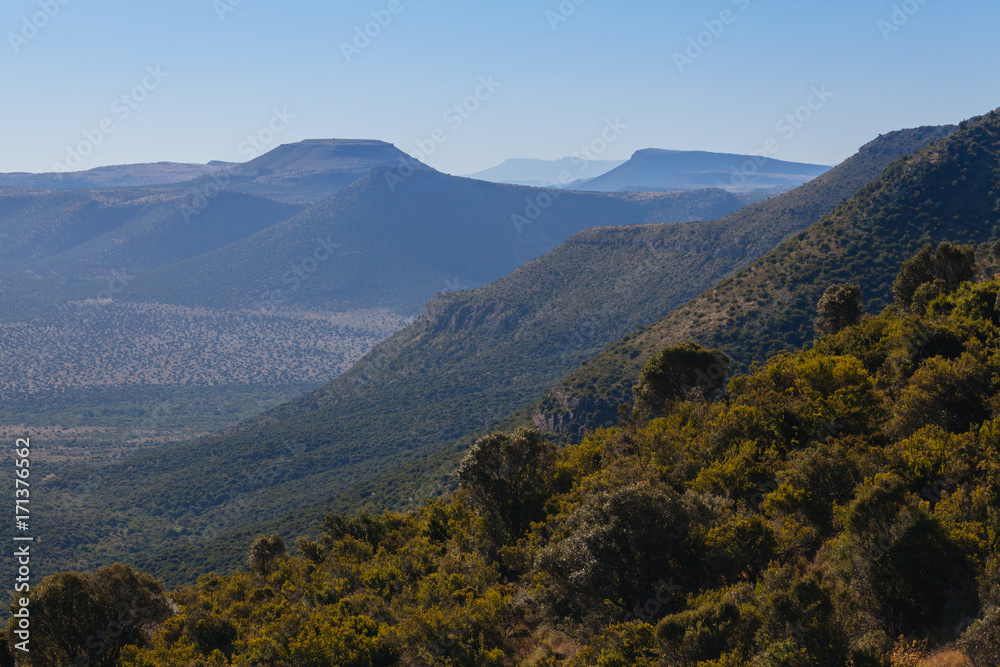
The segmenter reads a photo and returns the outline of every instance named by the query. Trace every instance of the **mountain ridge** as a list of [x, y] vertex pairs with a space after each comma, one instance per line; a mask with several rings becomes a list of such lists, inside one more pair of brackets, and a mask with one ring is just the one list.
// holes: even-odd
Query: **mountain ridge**
[[33, 173], [21, 172], [0, 173], [0, 188], [57, 189], [82, 189], [128, 187], [162, 185], [185, 182], [201, 176], [234, 167], [235, 163], [214, 160], [204, 164], [167, 162], [143, 163], [123, 165], [111, 165], [74, 172]]
[[[620, 218], [622, 223], [661, 221], [682, 222], [730, 212], [742, 207], [743, 201], [722, 191], [641, 194], [565, 193], [453, 177], [430, 170], [417, 170], [403, 179], [394, 168], [379, 167], [331, 197], [294, 216], [234, 244], [139, 277], [132, 286], [133, 299], [186, 305], [237, 306], [269, 302], [336, 310], [377, 306], [415, 315], [434, 294], [449, 289], [487, 284], [542, 254], [594, 221]], [[308, 260], [323, 246], [320, 255], [334, 260]], [[309, 272], [294, 269], [307, 262], [314, 264]]]
[[[981, 253], [990, 252], [982, 245], [1000, 236], [1000, 209], [990, 192], [1000, 192], [1000, 171], [991, 163], [1000, 161], [1000, 110], [962, 122], [955, 133], [895, 162], [884, 174], [863, 189], [856, 199], [842, 204], [812, 228], [791, 238], [761, 260], [631, 337], [612, 345], [549, 391], [548, 397], [534, 406], [534, 423], [578, 436], [583, 429], [593, 429], [612, 420], [618, 404], [631, 401], [631, 383], [637, 379], [640, 366], [659, 348], [688, 340], [725, 351], [734, 361], [734, 368], [741, 371], [785, 349], [795, 349], [812, 340], [812, 313], [823, 289], [839, 282], [856, 282], [863, 290], [866, 308], [878, 311], [890, 302], [892, 281], [901, 262], [925, 244], [946, 241], [975, 244]], [[993, 202], [975, 210], [969, 202]], [[725, 313], [717, 304], [729, 304]]]
[[685, 151], [649, 148], [636, 151], [627, 162], [593, 179], [571, 183], [566, 188], [587, 191], [619, 191], [623, 189], [695, 189], [705, 187], [719, 187], [729, 190], [744, 191], [781, 186], [798, 186], [829, 170], [828, 166], [790, 162], [767, 157], [705, 151]]

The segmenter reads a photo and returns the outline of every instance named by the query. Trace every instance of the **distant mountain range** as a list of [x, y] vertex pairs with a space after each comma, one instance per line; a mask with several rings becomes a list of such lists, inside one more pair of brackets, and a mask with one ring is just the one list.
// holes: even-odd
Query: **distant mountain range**
[[[382, 141], [317, 140], [282, 146], [246, 164], [180, 184], [93, 190], [48, 190], [0, 189], [0, 233], [8, 234], [0, 251], [0, 267], [9, 273], [8, 292], [26, 292], [26, 297], [83, 299], [99, 291], [113, 271], [135, 276], [124, 299], [185, 305], [240, 308], [259, 305], [263, 300], [301, 308], [338, 309], [384, 307], [415, 315], [436, 292], [483, 286], [555, 247], [571, 235], [592, 225], [681, 222], [718, 217], [743, 207], [744, 201], [720, 190], [679, 193], [625, 194], [544, 192], [521, 186], [491, 184], [439, 174]], [[316, 255], [333, 259], [316, 264]]]
[[625, 163], [595, 178], [578, 180], [566, 185], [568, 189], [605, 192], [632, 191], [683, 190], [707, 188], [721, 188], [731, 191], [748, 192], [760, 189], [797, 187], [830, 170], [828, 166], [790, 162], [757, 156], [707, 152], [647, 149], [638, 151]]
[[[274, 385], [312, 387], [335, 376], [418, 313], [435, 294], [486, 285], [548, 251], [587, 226], [689, 221], [717, 217], [743, 207], [742, 199], [720, 190], [648, 194], [571, 193], [489, 183], [444, 175], [414, 161], [384, 142], [309, 141], [279, 148], [247, 164], [179, 185], [81, 190], [0, 189], [0, 311], [0, 395], [9, 400], [29, 392], [87, 391], [130, 387], [187, 388], [219, 396], [218, 387], [259, 388], [264, 397], [275, 396]], [[333, 189], [336, 193], [313, 205], [289, 203], [308, 200]], [[79, 393], [74, 405], [99, 403], [99, 398]], [[278, 202], [268, 194], [275, 189], [288, 195]], [[365, 175], [346, 187], [339, 186], [363, 171]], [[37, 335], [23, 335], [29, 325]]]
[[557, 160], [525, 159], [508, 159], [498, 166], [466, 176], [469, 178], [493, 182], [539, 187], [562, 187], [573, 181], [584, 179], [591, 179], [601, 175], [623, 164], [625, 160], [588, 160], [578, 157], [567, 157]]
[[138, 277], [130, 289], [129, 299], [220, 307], [243, 307], [271, 301], [294, 307], [342, 310], [377, 307], [414, 315], [438, 292], [478, 287], [491, 282], [545, 253], [586, 227], [611, 224], [622, 225], [711, 219], [742, 208], [742, 200], [720, 190], [648, 194], [560, 193], [454, 177], [423, 169], [389, 187], [396, 170], [376, 170], [329, 199], [259, 233], [215, 251]]
[[[35, 276], [51, 276], [77, 281], [105, 275], [112, 269], [137, 273], [202, 254], [259, 232], [303, 210], [308, 204], [327, 198], [376, 168], [406, 164], [415, 169], [430, 170], [387, 143], [375, 141], [317, 140], [284, 145], [249, 162], [178, 183], [133, 187], [39, 191], [20, 188], [0, 188], [0, 233], [7, 234], [0, 250], [0, 266], [15, 267], [29, 262]], [[144, 165], [137, 165], [137, 173], [144, 174]], [[121, 167], [126, 173], [132, 166]]]
[[87, 171], [55, 173], [0, 173], [0, 188], [67, 189], [77, 190], [83, 189], [145, 186], [178, 183], [192, 180], [201, 176], [217, 172], [234, 167], [236, 163], [213, 161], [206, 164], [190, 164], [165, 162], [98, 167]]
[[[531, 420], [533, 401], [587, 358], [634, 329], [651, 324], [677, 306], [767, 252], [790, 234], [808, 227], [861, 188], [897, 158], [947, 134], [951, 128], [924, 128], [887, 135], [862, 148], [855, 157], [797, 190], [707, 223], [628, 225], [589, 230], [486, 288], [441, 296], [430, 303], [418, 321], [378, 347], [349, 372], [323, 388], [227, 433], [129, 458], [124, 465], [104, 471], [103, 483], [88, 496], [86, 506], [57, 515], [68, 525], [89, 525], [95, 537], [110, 532], [103, 524], [141, 506], [152, 515], [170, 517], [162, 526], [142, 514], [133, 516], [146, 527], [131, 542], [141, 565], [179, 581], [212, 567], [227, 568], [251, 537], [276, 519], [285, 531], [307, 530], [322, 512], [332, 508], [397, 507], [432, 493], [440, 482], [449, 483], [450, 468], [474, 435], [522, 410], [518, 419]], [[427, 172], [407, 179], [422, 187], [400, 195], [411, 206], [426, 203], [419, 191], [466, 193], [462, 196], [504, 204], [524, 201], [524, 189], [478, 183]], [[602, 205], [649, 220], [657, 196], [647, 202], [608, 195], [566, 195], [566, 220]], [[117, 546], [101, 539], [81, 545], [79, 533], [66, 530], [48, 539], [53, 558], [76, 558], [84, 552], [97, 561], [118, 558]], [[50, 482], [42, 497], [57, 503], [87, 487], [91, 472], [80, 468]], [[332, 206], [354, 200], [386, 178], [377, 172], [328, 203]], [[220, 266], [252, 265], [256, 258], [221, 255]], [[198, 537], [192, 543], [176, 544], [177, 529]], [[525, 230], [549, 222], [548, 213]], [[203, 527], [214, 527], [206, 547]], [[299, 507], [294, 518], [286, 518], [289, 506]], [[509, 215], [496, 218], [510, 226]], [[211, 286], [204, 275], [196, 283]]]
[[829, 170], [829, 166], [790, 162], [750, 155], [654, 149], [636, 151], [629, 161], [591, 161], [578, 157], [569, 157], [558, 160], [509, 159], [496, 167], [470, 175], [469, 178], [494, 182], [598, 192], [650, 192], [718, 188], [737, 193], [766, 193], [772, 195], [793, 189]]

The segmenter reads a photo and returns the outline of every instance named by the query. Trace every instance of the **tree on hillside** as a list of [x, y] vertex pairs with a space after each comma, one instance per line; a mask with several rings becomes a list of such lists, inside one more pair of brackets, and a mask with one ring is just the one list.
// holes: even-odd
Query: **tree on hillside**
[[274, 533], [269, 536], [258, 536], [252, 544], [248, 553], [248, 564], [251, 572], [266, 576], [272, 571], [276, 561], [286, 554], [286, 546], [282, 537], [278, 533]]
[[556, 615], [599, 625], [639, 607], [637, 615], [644, 611], [644, 601], [656, 599], [663, 612], [681, 600], [673, 594], [684, 586], [693, 561], [691, 539], [689, 534], [692, 510], [673, 488], [642, 482], [598, 494], [572, 512], [566, 519], [567, 537], [555, 542], [540, 553], [536, 565], [545, 593], [546, 604]]
[[861, 289], [856, 285], [844, 284], [829, 287], [818, 302], [818, 316], [815, 321], [815, 329], [817, 338], [835, 334], [847, 327], [856, 324], [860, 319], [862, 312]]
[[970, 246], [957, 246], [947, 242], [942, 242], [933, 253], [930, 244], [925, 245], [920, 252], [910, 259], [903, 263], [893, 285], [893, 292], [896, 303], [905, 309], [913, 311], [920, 310], [936, 297], [952, 292], [964, 282], [975, 280], [980, 272], [976, 261], [974, 248]]
[[697, 396], [709, 396], [719, 393], [723, 388], [730, 369], [730, 358], [721, 351], [707, 349], [691, 342], [664, 349], [646, 363], [634, 388], [636, 410], [654, 415], [662, 414], [669, 405], [678, 400], [684, 400]]
[[[149, 575], [122, 564], [115, 564], [98, 570], [93, 574], [66, 573], [49, 576], [30, 592], [30, 665], [42, 667], [62, 667], [69, 665], [113, 666], [118, 664], [121, 650], [128, 645], [143, 645], [159, 625], [174, 613], [161, 583]], [[10, 619], [7, 632], [11, 638], [16, 619]]]
[[457, 474], [463, 488], [468, 491], [477, 509], [490, 520], [490, 524], [499, 540], [511, 542], [517, 540], [533, 519], [539, 518], [547, 479], [555, 461], [556, 447], [544, 439], [537, 429], [522, 427], [513, 434], [496, 432], [479, 439], [459, 467]]

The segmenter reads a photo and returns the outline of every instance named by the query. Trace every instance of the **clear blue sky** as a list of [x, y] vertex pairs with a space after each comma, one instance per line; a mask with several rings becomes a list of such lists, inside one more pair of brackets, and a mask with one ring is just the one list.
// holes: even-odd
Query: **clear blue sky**
[[[835, 164], [879, 133], [917, 125], [955, 122], [1000, 106], [1000, 4], [993, 0], [858, 0], [816, 1], [713, 0], [680, 2], [645, 0], [565, 0], [563, 17], [559, 1], [357, 0], [350, 2], [271, 0], [6, 0], [0, 13], [2, 83], [0, 171], [48, 171], [81, 141], [95, 144], [79, 168], [131, 162], [246, 160], [245, 139], [268, 127], [275, 109], [295, 115], [269, 146], [311, 138], [378, 138], [413, 153], [420, 141], [436, 145], [426, 162], [448, 173], [465, 174], [492, 166], [509, 157], [559, 158], [600, 136], [606, 120], [618, 118], [628, 126], [600, 157], [619, 160], [644, 147], [753, 153], [773, 137], [777, 158]], [[342, 48], [383, 9], [391, 19], [366, 46], [346, 58]], [[776, 123], [808, 102], [813, 86], [833, 93], [824, 103], [814, 98], [808, 121], [778, 132]], [[473, 112], [444, 114], [477, 90], [480, 76], [501, 84], [492, 94], [482, 87]], [[680, 69], [675, 60], [702, 32], [703, 51]], [[168, 75], [159, 82], [145, 73], [156, 66]], [[148, 87], [123, 103], [120, 98], [145, 82]]]

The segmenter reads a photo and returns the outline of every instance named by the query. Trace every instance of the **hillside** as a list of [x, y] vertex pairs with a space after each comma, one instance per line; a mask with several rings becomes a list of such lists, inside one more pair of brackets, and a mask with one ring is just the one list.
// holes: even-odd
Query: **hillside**
[[191, 193], [168, 186], [149, 188], [121, 188], [98, 190], [0, 190], [0, 322], [25, 324], [39, 317], [48, 317], [74, 303], [104, 295], [121, 297], [131, 280], [145, 271], [211, 251], [269, 227], [300, 211], [301, 207], [239, 193], [222, 192], [207, 202], [197, 218], [185, 217], [185, 207]]
[[[178, 582], [193, 578], [203, 567], [225, 567], [263, 521], [286, 517], [290, 502], [298, 508], [293, 519], [281, 523], [305, 528], [329, 507], [403, 506], [436, 492], [439, 481], [449, 482], [455, 456], [468, 449], [470, 436], [534, 400], [549, 386], [612, 341], [656, 319], [726, 275], [771, 249], [790, 232], [806, 227], [880, 173], [894, 159], [948, 133], [951, 128], [923, 128], [890, 134], [866, 145], [851, 159], [800, 189], [711, 223], [670, 224], [588, 230], [496, 283], [473, 292], [443, 295], [432, 301], [418, 321], [382, 345], [349, 372], [326, 387], [231, 432], [130, 459], [126, 467], [65, 470], [49, 484], [42, 498], [58, 507], [66, 525], [94, 525], [94, 532], [55, 531], [49, 542], [53, 561], [77, 566], [110, 561], [126, 550], [145, 566]], [[127, 537], [107, 538], [111, 525], [131, 526]]]
[[644, 149], [636, 152], [627, 162], [596, 178], [570, 183], [567, 187], [574, 190], [615, 192], [625, 190], [634, 191], [641, 190], [654, 191], [664, 189], [680, 190], [717, 187], [735, 191], [748, 191], [778, 187], [798, 186], [826, 172], [830, 167], [818, 165], [796, 163], [754, 156], [693, 151], [681, 151], [654, 149]]
[[51, 189], [84, 189], [129, 187], [159, 185], [185, 182], [209, 174], [233, 167], [235, 163], [212, 161], [206, 164], [195, 164], [164, 162], [140, 164], [105, 166], [84, 171], [55, 173], [0, 173], [0, 188]]
[[[122, 207], [121, 224], [101, 234], [33, 264], [31, 270], [34, 274], [68, 279], [73, 282], [103, 279], [115, 270], [136, 275], [207, 253], [244, 239], [270, 227], [300, 212], [302, 207], [242, 193], [224, 191], [212, 198], [196, 217], [185, 216], [185, 197], [170, 196], [157, 205], [146, 208], [140, 202], [147, 197], [146, 193], [128, 193]], [[114, 219], [114, 215], [102, 206], [91, 211], [87, 217], [101, 224]], [[79, 296], [90, 295], [84, 287], [78, 290]]]
[[[315, 140], [281, 146], [247, 163], [222, 169], [207, 175], [180, 182], [142, 187], [109, 187], [101, 189], [52, 189], [0, 188], [0, 233], [5, 241], [0, 250], [0, 265], [17, 266], [31, 260], [33, 271], [78, 281], [106, 275], [113, 269], [137, 273], [202, 254], [254, 234], [305, 209], [307, 204], [324, 199], [378, 167], [397, 166], [404, 159], [414, 168], [428, 169], [388, 144], [373, 141]], [[110, 173], [127, 172], [132, 166], [105, 168]], [[34, 260], [49, 259], [37, 267]]]
[[[647, 374], [654, 420], [637, 416], [589, 435], [581, 444], [559, 448], [531, 428], [479, 438], [458, 469], [461, 490], [402, 514], [326, 515], [304, 534], [294, 525], [296, 555], [278, 532], [260, 535], [236, 557], [237, 571], [170, 591], [147, 574], [120, 563], [83, 576], [69, 571], [31, 588], [32, 657], [58, 666], [108, 652], [123, 667], [191, 665], [422, 665], [700, 667], [775, 665], [794, 667], [995, 667], [1000, 650], [1000, 516], [1000, 422], [990, 409], [1000, 401], [1000, 281], [943, 285], [931, 277], [935, 295], [929, 305], [888, 310], [829, 336], [813, 349], [779, 356], [730, 383], [725, 396], [682, 398], [677, 383]], [[668, 350], [648, 370], [667, 364], [705, 375], [725, 357], [702, 350], [693, 357]], [[114, 627], [95, 645], [92, 627]], [[6, 627], [7, 642], [14, 644], [18, 618]]]
[[254, 236], [211, 253], [138, 277], [129, 290], [129, 299], [217, 307], [239, 307], [265, 302], [328, 310], [346, 310], [375, 307], [416, 315], [435, 293], [478, 287], [492, 282], [555, 247], [575, 233], [594, 225], [692, 221], [718, 217], [743, 207], [740, 199], [718, 190], [680, 193], [637, 194], [569, 193], [560, 194], [518, 186], [499, 185], [420, 170], [397, 182], [397, 170], [376, 170], [333, 197]]
[[[689, 340], [726, 351], [734, 360], [736, 369], [744, 369], [781, 351], [797, 349], [812, 341], [815, 306], [826, 287], [851, 281], [861, 287], [866, 308], [875, 313], [889, 303], [892, 283], [902, 261], [926, 244], [945, 240], [982, 246], [1000, 237], [1000, 112], [964, 122], [954, 134], [893, 164], [884, 174], [807, 231], [802, 232], [750, 266], [649, 327], [613, 345], [571, 375], [551, 391], [535, 412], [534, 422], [549, 428], [574, 432], [613, 420], [617, 404], [631, 400], [631, 388], [644, 361], [663, 346]], [[983, 246], [980, 254], [993, 251]]]
[[30, 264], [40, 259], [61, 253], [88, 242], [133, 220], [141, 219], [157, 212], [179, 207], [180, 199], [173, 193], [159, 189], [116, 189], [79, 191], [0, 189], [0, 232], [4, 241], [0, 246], [0, 262], [6, 267]]

